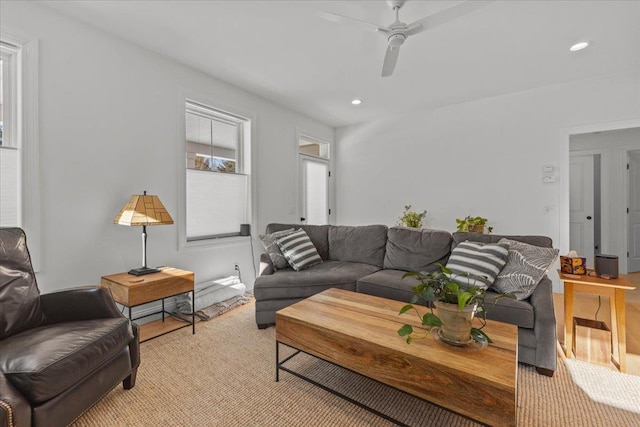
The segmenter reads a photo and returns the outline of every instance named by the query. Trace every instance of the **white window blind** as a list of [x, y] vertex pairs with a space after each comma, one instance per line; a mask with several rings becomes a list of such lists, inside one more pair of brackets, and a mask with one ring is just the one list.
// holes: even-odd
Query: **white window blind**
[[248, 175], [223, 173], [186, 169], [186, 211], [188, 219], [187, 224], [187, 241], [206, 239], [214, 237], [222, 237], [226, 235], [237, 235], [241, 224], [248, 223], [247, 201]]
[[0, 226], [18, 226], [21, 224], [20, 219], [20, 175], [19, 171], [20, 163], [20, 152], [16, 149], [4, 147], [0, 147]]

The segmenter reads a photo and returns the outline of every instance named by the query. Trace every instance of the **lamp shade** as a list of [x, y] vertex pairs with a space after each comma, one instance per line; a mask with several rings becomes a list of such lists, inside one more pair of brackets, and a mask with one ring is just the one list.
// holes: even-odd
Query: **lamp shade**
[[146, 190], [144, 195], [133, 195], [127, 203], [116, 216], [114, 219], [114, 223], [122, 225], [133, 226], [146, 226], [174, 224], [173, 220], [163, 205], [157, 195], [147, 195]]

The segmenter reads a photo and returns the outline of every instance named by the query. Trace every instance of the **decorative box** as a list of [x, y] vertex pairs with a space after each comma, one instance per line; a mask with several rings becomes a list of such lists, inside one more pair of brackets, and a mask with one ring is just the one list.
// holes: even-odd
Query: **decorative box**
[[586, 258], [582, 257], [574, 257], [560, 256], [561, 270], [563, 273], [572, 274], [576, 274], [580, 275], [587, 274]]

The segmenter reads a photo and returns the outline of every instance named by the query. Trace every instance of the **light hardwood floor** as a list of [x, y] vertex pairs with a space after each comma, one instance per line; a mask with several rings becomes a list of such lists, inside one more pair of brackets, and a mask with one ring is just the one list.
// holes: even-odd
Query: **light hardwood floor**
[[[627, 373], [636, 375], [640, 375], [640, 273], [634, 273], [627, 276], [629, 280], [637, 287], [632, 291], [626, 291], [625, 295], [626, 303], [626, 333], [627, 355]], [[576, 294], [574, 298], [574, 312], [576, 317], [591, 319], [596, 319], [595, 315], [598, 308], [598, 297], [594, 295], [580, 294]], [[563, 294], [554, 294], [554, 305], [557, 322], [557, 332], [560, 343], [564, 345], [564, 299]], [[597, 314], [597, 320], [604, 321], [610, 328], [610, 311], [608, 298], [602, 298], [600, 309]]]

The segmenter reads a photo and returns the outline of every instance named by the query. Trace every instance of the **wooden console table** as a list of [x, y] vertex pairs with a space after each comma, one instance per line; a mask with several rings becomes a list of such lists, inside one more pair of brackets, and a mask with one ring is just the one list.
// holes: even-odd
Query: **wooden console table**
[[[157, 314], [162, 314], [162, 319], [154, 322], [147, 323], [140, 325], [140, 342], [148, 340], [191, 325], [193, 334], [195, 334], [195, 313], [191, 313], [191, 322], [186, 323], [175, 321], [169, 317], [165, 323], [165, 314], [171, 314], [165, 311], [164, 299], [184, 293], [191, 293], [193, 306], [195, 308], [194, 283], [194, 273], [170, 267], [163, 267], [160, 272], [139, 276], [131, 275], [127, 273], [120, 273], [101, 277], [101, 284], [110, 288], [113, 297], [116, 302], [128, 308], [128, 316], [131, 321]], [[158, 300], [162, 300], [162, 310], [132, 319], [132, 308]]]
[[612, 360], [618, 367], [621, 372], [626, 372], [626, 325], [625, 302], [625, 291], [636, 289], [628, 280], [624, 274], [615, 279], [604, 279], [596, 276], [582, 275], [573, 277], [558, 270], [559, 277], [564, 283], [564, 322], [565, 354], [568, 359], [573, 357], [572, 341], [573, 342], [572, 330], [574, 310], [574, 293], [579, 292], [609, 297], [610, 303], [612, 338], [614, 352], [617, 344], [618, 361], [612, 356]]

